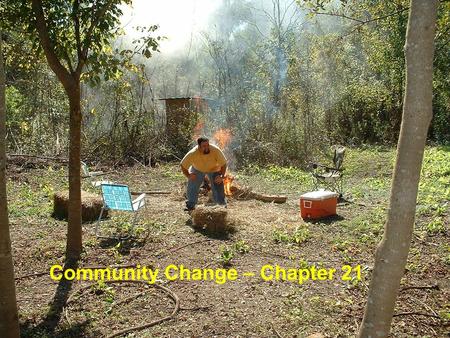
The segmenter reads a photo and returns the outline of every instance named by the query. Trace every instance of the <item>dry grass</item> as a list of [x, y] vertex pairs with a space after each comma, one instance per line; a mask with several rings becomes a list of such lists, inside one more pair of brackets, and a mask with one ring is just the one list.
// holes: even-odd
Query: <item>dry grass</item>
[[[83, 222], [90, 222], [95, 221], [98, 219], [101, 209], [103, 205], [103, 201], [101, 196], [90, 192], [83, 191], [81, 192], [82, 206], [82, 218]], [[67, 219], [68, 215], [68, 211], [69, 191], [62, 191], [54, 193], [54, 204], [53, 217], [60, 219]], [[105, 210], [103, 214], [105, 218], [107, 215], [107, 210]]]
[[198, 230], [205, 230], [210, 233], [215, 234], [223, 234], [231, 231], [233, 227], [228, 221], [228, 214], [227, 209], [221, 206], [200, 206], [195, 209], [192, 213], [193, 227]]

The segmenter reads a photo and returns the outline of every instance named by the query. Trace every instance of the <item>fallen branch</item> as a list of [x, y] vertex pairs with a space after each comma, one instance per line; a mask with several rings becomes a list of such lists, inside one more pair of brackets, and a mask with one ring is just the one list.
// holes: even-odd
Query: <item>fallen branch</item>
[[62, 162], [68, 162], [68, 159], [66, 158], [56, 157], [44, 156], [25, 154], [7, 154], [7, 157], [18, 157], [33, 158], [45, 160], [50, 160]]
[[139, 297], [145, 294], [146, 290], [143, 291], [134, 295], [128, 297], [123, 300], [116, 303], [113, 303], [111, 306], [111, 308], [118, 306], [122, 304], [130, 302], [130, 301]]
[[45, 275], [49, 273], [47, 270], [46, 272], [42, 272], [29, 274], [21, 276], [15, 277], [15, 280], [19, 280], [28, 278], [32, 278], [39, 277]]
[[404, 312], [402, 313], [398, 313], [393, 315], [393, 317], [403, 316], [412, 315], [418, 315], [423, 316], [430, 317], [438, 319], [440, 319], [442, 318], [436, 315], [424, 313], [418, 312]]
[[200, 306], [198, 307], [190, 308], [186, 308], [180, 307], [180, 311], [191, 311], [206, 310], [211, 308], [213, 306]]
[[269, 202], [269, 203], [273, 202], [279, 204], [284, 203], [287, 201], [287, 197], [285, 196], [271, 195], [267, 195], [256, 193], [252, 193], [251, 195], [253, 199], [259, 200], [265, 202]]
[[429, 289], [440, 290], [439, 285], [435, 284], [436, 285], [426, 286], [411, 286], [405, 287], [400, 289], [400, 292], [405, 291], [411, 289]]
[[251, 189], [247, 187], [240, 187], [236, 185], [232, 185], [230, 189], [233, 197], [237, 199], [253, 199], [271, 203], [271, 202], [278, 203], [285, 203], [287, 199], [287, 197], [286, 196], [274, 195], [270, 195], [262, 194], [251, 191]]
[[132, 190], [131, 195], [139, 195], [143, 193], [151, 195], [160, 194], [171, 194], [171, 192], [169, 191], [143, 191], [139, 192], [133, 191]]

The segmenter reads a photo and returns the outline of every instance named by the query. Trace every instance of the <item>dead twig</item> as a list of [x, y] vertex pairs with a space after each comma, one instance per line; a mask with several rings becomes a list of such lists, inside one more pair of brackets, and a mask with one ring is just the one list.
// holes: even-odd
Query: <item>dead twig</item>
[[128, 302], [141, 296], [144, 294], [145, 294], [146, 290], [143, 291], [134, 295], [128, 297], [123, 300], [120, 301], [111, 305], [111, 309], [112, 308]]
[[180, 312], [181, 310], [186, 311], [193, 311], [206, 310], [211, 308], [213, 306], [200, 306], [198, 307], [190, 308], [186, 308], [180, 307]]
[[[155, 254], [155, 256], [161, 258], [167, 256], [167, 254], [176, 252], [177, 251], [186, 247], [197, 244], [212, 241], [209, 239], [205, 239], [207, 240], [202, 240], [194, 242], [188, 243], [184, 245], [170, 249], [164, 249]], [[165, 255], [160, 255], [165, 252], [166, 252]]]
[[272, 329], [278, 338], [283, 338], [283, 337], [276, 329], [273, 323], [271, 323], [271, 325]]
[[213, 261], [211, 262], [210, 262], [203, 267], [202, 268], [202, 269], [206, 269], [210, 267], [211, 266], [217, 262]]
[[15, 279], [16, 281], [28, 278], [33, 278], [43, 276], [43, 275], [47, 275], [49, 273], [47, 270], [46, 272], [42, 272], [29, 274], [21, 276], [15, 277]]
[[142, 166], [142, 167], [146, 169], [146, 166], [143, 164], [138, 160], [132, 156], [130, 156], [131, 158], [132, 159], [137, 163]]

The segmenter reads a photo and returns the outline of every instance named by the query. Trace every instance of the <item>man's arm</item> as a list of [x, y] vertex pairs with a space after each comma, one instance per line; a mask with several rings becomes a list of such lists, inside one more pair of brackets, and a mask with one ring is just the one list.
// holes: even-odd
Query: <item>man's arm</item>
[[189, 180], [195, 181], [197, 176], [196, 175], [195, 173], [188, 173], [190, 172], [181, 165], [181, 169], [185, 177]]
[[183, 173], [186, 178], [189, 178], [189, 174], [190, 175], [188, 170], [186, 169], [181, 165], [181, 169]]

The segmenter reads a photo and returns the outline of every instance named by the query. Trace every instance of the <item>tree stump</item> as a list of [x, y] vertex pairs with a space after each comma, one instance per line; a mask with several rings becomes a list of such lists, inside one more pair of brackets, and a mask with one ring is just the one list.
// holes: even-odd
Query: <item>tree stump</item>
[[[89, 222], [96, 221], [100, 215], [101, 209], [103, 205], [103, 198], [99, 195], [83, 191], [81, 192], [82, 208], [82, 222]], [[54, 208], [52, 216], [54, 218], [67, 220], [68, 216], [69, 191], [63, 191], [61, 192], [56, 192], [54, 195]], [[102, 217], [107, 217], [108, 210], [105, 210]]]

